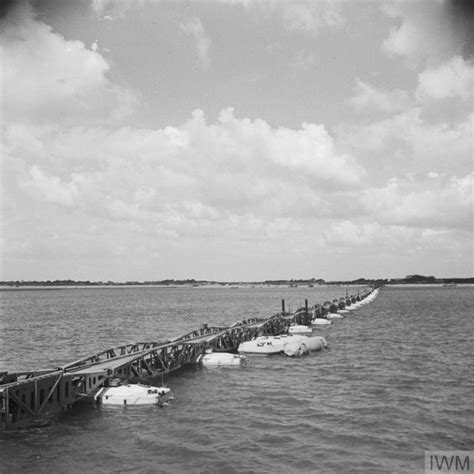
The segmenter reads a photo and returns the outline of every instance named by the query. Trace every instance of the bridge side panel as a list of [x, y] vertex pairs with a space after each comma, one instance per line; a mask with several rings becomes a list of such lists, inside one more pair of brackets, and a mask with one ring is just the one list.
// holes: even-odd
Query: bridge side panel
[[0, 387], [0, 428], [6, 428], [28, 424], [30, 424], [40, 419], [60, 413], [73, 403], [74, 399], [72, 381], [71, 375], [66, 375], [62, 373], [52, 373], [51, 375], [31, 378], [1, 386]]

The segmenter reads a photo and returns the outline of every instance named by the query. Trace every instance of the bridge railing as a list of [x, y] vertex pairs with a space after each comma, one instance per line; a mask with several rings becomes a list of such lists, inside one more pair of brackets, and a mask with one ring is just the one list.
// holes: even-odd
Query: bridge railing
[[[240, 343], [260, 335], [278, 335], [286, 332], [291, 324], [309, 324], [313, 314], [324, 316], [329, 310], [329, 306], [316, 305], [312, 308], [299, 308], [293, 313], [283, 312], [277, 313], [266, 319], [253, 317], [242, 320], [226, 327], [209, 327], [203, 324], [200, 329], [190, 332], [171, 341], [151, 341], [131, 343], [107, 349], [89, 356], [83, 357], [58, 368], [44, 370], [20, 372], [14, 374], [0, 373], [0, 428], [11, 425], [34, 421], [48, 414], [60, 411], [78, 400], [90, 397], [112, 377], [119, 377], [138, 381], [175, 371], [187, 364], [192, 363], [208, 348], [220, 351], [236, 349]], [[341, 299], [345, 304], [363, 299], [371, 292], [367, 291]], [[331, 304], [337, 304], [335, 299]]]
[[109, 348], [98, 353], [78, 359], [63, 366], [61, 366], [61, 369], [66, 371], [75, 368], [88, 365], [93, 365], [107, 360], [145, 351], [145, 350], [171, 343], [168, 341], [160, 341], [162, 342], [153, 341], [151, 342], [145, 342], [131, 343], [115, 347]]

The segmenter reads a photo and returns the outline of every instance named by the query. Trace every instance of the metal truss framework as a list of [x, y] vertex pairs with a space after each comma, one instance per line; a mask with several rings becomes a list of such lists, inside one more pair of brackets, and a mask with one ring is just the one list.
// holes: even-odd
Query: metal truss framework
[[107, 349], [98, 353], [90, 355], [54, 369], [10, 374], [0, 374], [0, 429], [22, 424], [27, 424], [61, 412], [80, 400], [91, 399], [96, 391], [112, 378], [117, 377], [131, 381], [141, 381], [173, 372], [188, 364], [196, 363], [197, 358], [208, 349], [216, 351], [235, 351], [239, 344], [260, 335], [276, 335], [286, 333], [291, 324], [310, 324], [312, 317], [321, 316], [369, 296], [370, 290], [360, 295], [353, 295], [309, 308], [307, 304], [292, 313], [281, 312], [267, 319], [251, 318], [235, 323], [228, 327], [209, 327], [203, 324], [200, 329], [190, 332], [171, 341], [138, 342]]

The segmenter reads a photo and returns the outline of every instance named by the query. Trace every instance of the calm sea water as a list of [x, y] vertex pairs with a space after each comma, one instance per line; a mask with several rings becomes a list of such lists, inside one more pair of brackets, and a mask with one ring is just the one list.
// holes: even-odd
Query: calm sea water
[[[238, 472], [423, 472], [424, 450], [472, 450], [474, 438], [474, 343], [474, 288], [404, 288], [385, 287], [374, 302], [319, 331], [328, 341], [331, 349], [299, 359], [282, 357], [252, 358], [246, 367], [213, 369], [189, 368], [165, 379], [177, 397], [168, 407], [102, 408], [78, 406], [46, 426], [0, 433], [0, 472], [94, 473], [99, 472], [227, 473]], [[345, 295], [345, 288], [221, 289], [106, 288], [99, 289], [0, 291], [0, 367], [11, 371], [54, 366], [123, 342], [169, 339], [199, 327], [203, 322], [213, 325], [229, 324], [251, 316], [267, 317], [280, 310], [282, 297], [293, 310], [308, 298], [310, 304]]]

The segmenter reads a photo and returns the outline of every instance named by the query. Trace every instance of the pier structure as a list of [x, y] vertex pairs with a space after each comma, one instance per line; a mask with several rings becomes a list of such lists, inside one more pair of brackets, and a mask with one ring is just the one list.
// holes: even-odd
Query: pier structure
[[111, 378], [119, 378], [133, 383], [142, 382], [174, 372], [186, 365], [195, 363], [199, 356], [209, 349], [216, 351], [235, 351], [241, 343], [252, 339], [260, 335], [277, 335], [286, 333], [291, 324], [309, 324], [314, 316], [323, 317], [333, 310], [363, 299], [370, 294], [371, 289], [360, 293], [309, 308], [307, 299], [304, 306], [291, 313], [285, 311], [285, 303], [282, 299], [282, 311], [268, 318], [248, 318], [227, 327], [210, 327], [205, 323], [198, 329], [171, 340], [133, 343], [107, 349], [55, 368], [43, 370], [12, 373], [0, 372], [0, 429], [36, 423], [65, 411], [77, 402], [93, 399], [94, 394], [102, 387], [107, 386]]

